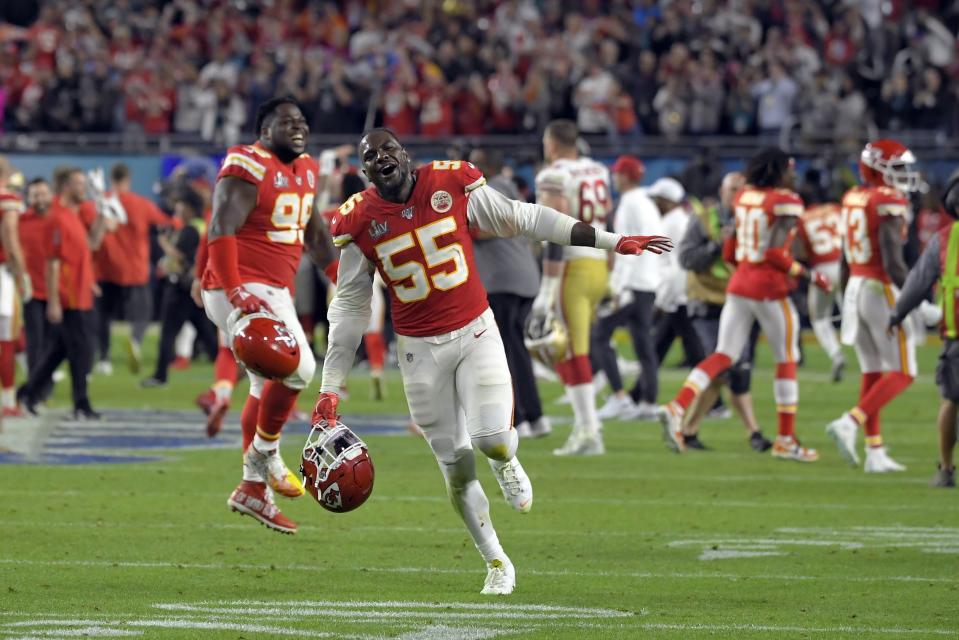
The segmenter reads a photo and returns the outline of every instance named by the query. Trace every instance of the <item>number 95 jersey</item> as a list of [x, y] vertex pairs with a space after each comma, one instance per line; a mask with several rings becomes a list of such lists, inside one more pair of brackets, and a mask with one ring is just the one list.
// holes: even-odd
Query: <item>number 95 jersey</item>
[[341, 206], [331, 221], [331, 232], [335, 246], [356, 245], [381, 274], [389, 292], [393, 322], [397, 334], [410, 337], [436, 336], [462, 328], [479, 316], [488, 308], [487, 296], [475, 263], [467, 211], [470, 192], [486, 184], [482, 173], [467, 161], [437, 161], [414, 170], [415, 184], [408, 202], [395, 204], [380, 197], [374, 186], [354, 195]]
[[[582, 157], [574, 159], [562, 159], [555, 161], [538, 173], [535, 180], [536, 193], [550, 193], [566, 198], [570, 210], [563, 212], [576, 219], [601, 230], [606, 230], [606, 220], [612, 208], [609, 170], [604, 165], [589, 158]], [[586, 257], [607, 260], [608, 251], [591, 247], [566, 246], [564, 250], [564, 258]]]
[[[232, 146], [225, 157], [217, 178], [233, 177], [255, 185], [258, 189], [255, 207], [237, 232], [239, 272], [243, 283], [260, 283], [286, 288], [293, 294], [295, 274], [303, 253], [304, 232], [312, 212], [318, 172], [318, 163], [306, 153], [302, 154], [289, 164], [282, 163], [272, 152], [258, 144]], [[211, 268], [204, 272], [203, 289], [222, 288]]]

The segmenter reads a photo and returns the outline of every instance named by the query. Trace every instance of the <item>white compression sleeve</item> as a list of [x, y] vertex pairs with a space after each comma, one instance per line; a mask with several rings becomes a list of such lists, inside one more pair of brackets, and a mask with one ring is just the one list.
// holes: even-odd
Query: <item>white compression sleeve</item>
[[351, 243], [341, 250], [336, 293], [328, 310], [329, 330], [328, 348], [324, 363], [320, 391], [338, 393], [352, 367], [356, 351], [371, 316], [372, 278], [369, 272], [369, 263], [358, 247]]
[[547, 241], [563, 245], [569, 245], [573, 226], [576, 224], [576, 220], [553, 209], [539, 205], [521, 202], [510, 199], [488, 186], [483, 186], [471, 191], [468, 206], [468, 217], [471, 223], [482, 231], [501, 237], [509, 237], [520, 235], [536, 240]]

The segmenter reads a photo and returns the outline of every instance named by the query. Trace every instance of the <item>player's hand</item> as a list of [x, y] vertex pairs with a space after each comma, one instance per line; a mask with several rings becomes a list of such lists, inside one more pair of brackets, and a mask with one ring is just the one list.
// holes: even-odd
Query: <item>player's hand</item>
[[828, 293], [832, 292], [833, 288], [833, 284], [822, 272], [812, 272], [810, 279], [813, 285]]
[[48, 302], [46, 310], [46, 315], [48, 322], [52, 325], [58, 325], [62, 323], [63, 317], [63, 310], [59, 303], [53, 304]]
[[231, 290], [227, 293], [228, 298], [232, 306], [245, 314], [250, 314], [265, 311], [272, 313], [270, 306], [261, 298], [250, 292], [241, 285]]
[[32, 282], [29, 277], [25, 276], [21, 280], [18, 287], [21, 301], [24, 305], [33, 299], [33, 293]]
[[335, 425], [337, 418], [337, 410], [339, 398], [337, 394], [332, 392], [325, 392], [320, 394], [312, 415], [312, 425], [322, 421], [326, 422], [330, 426]]
[[195, 278], [191, 284], [191, 289], [190, 294], [192, 299], [197, 306], [201, 308], [203, 307], [202, 292], [202, 284], [199, 279]]
[[889, 318], [886, 330], [887, 336], [892, 337], [894, 336], [902, 321], [896, 314], [892, 314]]
[[660, 254], [671, 251], [674, 246], [672, 240], [664, 236], [623, 236], [617, 243], [614, 250], [618, 253], [624, 255], [638, 255], [645, 251], [649, 251], [656, 254]]

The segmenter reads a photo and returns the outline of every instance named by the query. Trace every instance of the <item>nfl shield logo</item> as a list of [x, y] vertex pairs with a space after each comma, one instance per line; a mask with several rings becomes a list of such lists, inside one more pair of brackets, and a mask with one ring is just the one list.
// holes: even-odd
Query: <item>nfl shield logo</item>
[[287, 178], [283, 174], [277, 173], [274, 177], [274, 188], [281, 189], [287, 187], [289, 183]]
[[414, 357], [415, 356], [411, 353], [406, 353], [406, 358], [407, 362], [411, 363], [413, 361]]
[[408, 207], [401, 212], [401, 215], [404, 219], [411, 220], [413, 216], [414, 211], [414, 207]]
[[315, 188], [315, 182], [314, 175], [312, 171], [313, 170], [308, 170], [307, 173], [307, 181], [309, 185], [310, 188]]

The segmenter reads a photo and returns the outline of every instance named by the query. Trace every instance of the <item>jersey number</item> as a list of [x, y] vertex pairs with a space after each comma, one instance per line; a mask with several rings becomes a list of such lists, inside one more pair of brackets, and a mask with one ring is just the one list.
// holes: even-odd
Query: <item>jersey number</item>
[[595, 222], [604, 224], [610, 207], [610, 199], [609, 188], [605, 180], [600, 179], [592, 182], [586, 181], [580, 183], [578, 194], [579, 204], [579, 216], [581, 221], [588, 224]]
[[[429, 224], [380, 244], [375, 247], [384, 272], [392, 284], [395, 295], [400, 302], [411, 303], [425, 299], [432, 289], [446, 291], [464, 284], [467, 280], [469, 273], [464, 249], [461, 244], [455, 243], [442, 247], [437, 246], [436, 239], [441, 236], [453, 233], [458, 229], [454, 217], [448, 217]], [[421, 250], [426, 264], [413, 260], [399, 264], [393, 263], [393, 257], [397, 254], [418, 245]], [[446, 270], [429, 275], [427, 269], [441, 266], [448, 265]]]
[[825, 255], [837, 249], [841, 248], [841, 235], [836, 232], [838, 221], [834, 215], [831, 215], [825, 219], [814, 219], [806, 222], [805, 225], [806, 232], [812, 246], [813, 252], [817, 255]]
[[845, 242], [845, 253], [847, 261], [851, 264], [867, 264], [872, 257], [872, 249], [868, 233], [866, 217], [864, 209], [860, 207], [842, 208], [842, 226]]
[[767, 236], [768, 223], [765, 209], [757, 207], [750, 208], [744, 207], [736, 207], [736, 250], [735, 255], [737, 262], [748, 262], [757, 263], [763, 261], [765, 251], [764, 240]]
[[276, 230], [267, 232], [267, 237], [274, 242], [284, 244], [303, 244], [304, 230], [308, 223], [311, 214], [314, 196], [311, 192], [301, 196], [295, 193], [288, 192], [277, 195], [271, 221]]

